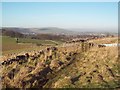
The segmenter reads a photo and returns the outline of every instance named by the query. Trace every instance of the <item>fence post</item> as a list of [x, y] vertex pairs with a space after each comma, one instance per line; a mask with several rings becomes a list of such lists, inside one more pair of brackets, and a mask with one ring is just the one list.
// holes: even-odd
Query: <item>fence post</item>
[[81, 43], [82, 52], [84, 52], [84, 42]]

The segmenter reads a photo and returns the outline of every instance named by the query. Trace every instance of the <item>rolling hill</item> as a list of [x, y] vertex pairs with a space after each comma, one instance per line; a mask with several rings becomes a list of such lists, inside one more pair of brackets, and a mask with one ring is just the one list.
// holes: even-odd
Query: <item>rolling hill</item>
[[23, 34], [62, 34], [69, 35], [78, 34], [78, 32], [76, 31], [71, 31], [66, 29], [54, 27], [50, 27], [38, 28], [21, 28], [7, 27], [8, 28], [3, 27], [3, 29], [15, 31], [19, 32]]

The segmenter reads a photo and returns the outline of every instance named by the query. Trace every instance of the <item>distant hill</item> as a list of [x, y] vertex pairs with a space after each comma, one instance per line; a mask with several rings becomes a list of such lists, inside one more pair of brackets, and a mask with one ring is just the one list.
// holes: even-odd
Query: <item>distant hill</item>
[[29, 28], [23, 28], [11, 27], [5, 27], [1, 28], [4, 30], [5, 29], [7, 31], [11, 31], [18, 32], [24, 34], [31, 33], [31, 32]]
[[51, 34], [65, 34], [66, 35], [77, 34], [79, 32], [74, 31], [76, 32], [72, 31], [66, 29], [54, 27], [46, 27], [44, 28], [36, 29], [35, 32], [38, 33]]
[[2, 35], [6, 36], [15, 37], [23, 37], [25, 36], [21, 33], [16, 31], [4, 29], [2, 29]]
[[[17, 28], [5, 28], [1, 30], [0, 30], [2, 33], [0, 33], [0, 36], [2, 34], [3, 36], [7, 36], [21, 38], [37, 39], [42, 40], [54, 40], [59, 41], [57, 40], [62, 41], [67, 39], [69, 38], [64, 36], [66, 35], [60, 35], [62, 34], [56, 35], [58, 34], [48, 32], [50, 30], [52, 32], [53, 32], [53, 31], [49, 29], [48, 31], [48, 29], [44, 29], [47, 31], [45, 33], [40, 31], [44, 30], [43, 31], [45, 30], [41, 29], [41, 30], [36, 29], [38, 30], [31, 29], [33, 30], [27, 29], [23, 29], [19, 28], [21, 29]], [[27, 31], [24, 31], [25, 30]]]
[[104, 32], [106, 31], [102, 32], [95, 30], [97, 31], [92, 30], [94, 31], [91, 30], [91, 31], [84, 29], [67, 29], [55, 27], [51, 27], [37, 28], [26, 28], [12, 27], [4, 27], [1, 29], [4, 29], [8, 31], [13, 31], [18, 32], [24, 34], [53, 34], [57, 35], [55, 34], [60, 35], [97, 35], [106, 34], [110, 34], [117, 35], [117, 33], [109, 32]]
[[66, 29], [54, 27], [50, 27], [40, 28], [19, 28], [9, 27], [11, 28], [7, 27], [7, 28], [4, 27], [3, 29], [9, 30], [12, 31], [10, 30], [19, 32], [23, 34], [62, 34], [69, 35], [78, 34], [78, 32], [76, 31], [71, 31]]

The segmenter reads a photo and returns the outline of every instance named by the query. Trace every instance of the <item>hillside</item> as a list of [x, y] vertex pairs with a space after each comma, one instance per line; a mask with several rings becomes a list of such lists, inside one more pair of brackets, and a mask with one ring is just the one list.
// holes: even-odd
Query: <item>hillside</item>
[[22, 33], [22, 34], [27, 33], [27, 34], [32, 32], [27, 28], [23, 28], [13, 27], [3, 27], [2, 30], [5, 29], [7, 31], [12, 31]]
[[[120, 87], [119, 81], [120, 76], [118, 59], [118, 48], [116, 47], [103, 47], [99, 48], [95, 46], [93, 47], [87, 48], [84, 52], [81, 47], [82, 43], [69, 43], [71, 44], [59, 45], [55, 47], [46, 47], [45, 49], [41, 49], [36, 51], [28, 52], [29, 57], [27, 56], [24, 57], [24, 55], [22, 56], [19, 55], [15, 57], [14, 55], [11, 60], [12, 61], [6, 61], [2, 66], [2, 82], [3, 88], [116, 88]], [[111, 37], [111, 41], [110, 38], [108, 41], [110, 42], [114, 40]], [[98, 41], [101, 43], [102, 39]], [[115, 42], [118, 40], [117, 39], [113, 41]], [[85, 47], [87, 44], [86, 42]]]
[[7, 36], [14, 37], [19, 38], [17, 37], [21, 37], [25, 36], [21, 33], [17, 31], [12, 30], [2, 29], [1, 33], [2, 31], [2, 36]]
[[38, 34], [50, 34], [65, 35], [91, 35], [95, 36], [93, 35], [97, 36], [101, 35], [105, 36], [108, 35], [112, 35], [117, 36], [118, 35], [117, 32], [113, 32], [105, 31], [100, 32], [97, 30], [92, 31], [91, 29], [91, 33], [88, 29], [78, 29], [72, 28], [74, 29], [70, 28], [66, 29], [66, 28], [52, 27], [47, 27], [33, 28], [29, 28], [15, 27], [2, 27], [2, 29], [4, 29], [8, 31], [20, 32], [18, 33], [29, 35], [29, 34], [33, 35]]
[[120, 72], [118, 70], [118, 61], [117, 48], [115, 47], [111, 47], [113, 48], [105, 48], [97, 49], [99, 48], [94, 48], [87, 52], [81, 55], [82, 54], [78, 54], [77, 58], [76, 56], [76, 61], [75, 61], [70, 65], [62, 70], [58, 73], [57, 74], [54, 78], [47, 83], [44, 87], [59, 88], [112, 88], [119, 87], [119, 74]]
[[2, 45], [1, 43], [2, 47], [2, 53], [3, 55], [7, 54], [11, 54], [16, 53], [23, 51], [26, 52], [24, 51], [34, 50], [46, 47], [48, 45], [53, 45], [51, 46], [55, 45], [63, 43], [62, 42], [58, 40], [54, 41], [56, 40], [46, 40], [48, 39], [44, 40], [37, 39], [25, 38], [20, 38], [18, 39], [18, 43], [16, 42], [16, 38], [7, 36], [2, 36], [0, 37], [1, 41]]
[[[44, 27], [46, 28], [41, 28], [36, 30], [35, 32], [37, 33], [50, 34], [59, 34], [72, 35], [80, 33], [76, 31], [71, 31], [66, 29], [54, 27]], [[32, 30], [32, 29], [31, 28], [31, 30]]]
[[24, 34], [59, 34], [72, 35], [77, 34], [79, 33], [75, 31], [71, 31], [66, 29], [54, 27], [50, 27], [38, 28], [20, 28], [8, 27], [4, 27], [2, 28], [8, 31], [12, 31], [10, 30], [14, 31]]

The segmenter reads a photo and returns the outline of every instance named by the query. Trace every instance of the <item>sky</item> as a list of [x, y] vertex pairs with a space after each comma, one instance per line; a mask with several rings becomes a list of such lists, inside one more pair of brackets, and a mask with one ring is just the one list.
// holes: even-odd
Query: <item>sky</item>
[[3, 2], [119, 2], [119, 0], [0, 0]]
[[116, 2], [2, 2], [2, 26], [5, 27], [35, 27], [33, 28], [40, 27], [50, 27], [69, 28], [74, 28], [87, 29], [106, 30], [113, 30], [117, 31], [118, 25], [118, 3]]

